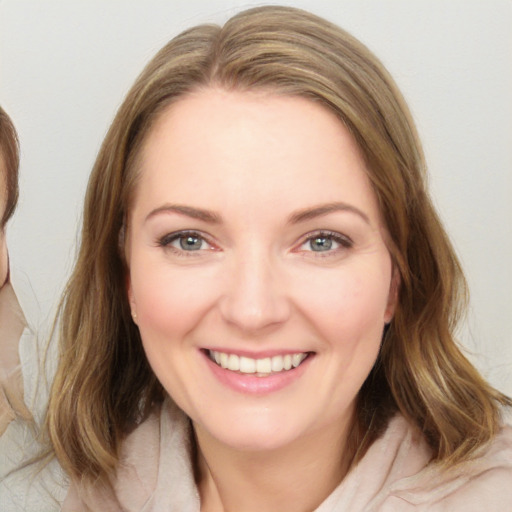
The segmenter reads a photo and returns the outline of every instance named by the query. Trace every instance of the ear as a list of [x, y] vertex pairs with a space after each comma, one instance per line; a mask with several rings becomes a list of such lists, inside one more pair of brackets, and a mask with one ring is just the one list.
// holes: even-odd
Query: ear
[[125, 270], [125, 283], [126, 291], [131, 311], [131, 315], [134, 322], [137, 326], [137, 312], [136, 303], [131, 282], [130, 267], [130, 260], [131, 258], [129, 240], [129, 232], [126, 227], [126, 222], [125, 220], [119, 234], [119, 239], [118, 241], [119, 245], [118, 249], [124, 262]]
[[400, 275], [395, 265], [393, 265], [387, 304], [384, 316], [384, 320], [386, 324], [389, 324], [393, 318], [398, 303], [398, 299], [401, 280], [400, 279]]
[[126, 289], [130, 307], [131, 311], [132, 318], [135, 324], [138, 325], [137, 320], [137, 311], [136, 304], [131, 283], [131, 280], [129, 272], [127, 272], [126, 277]]

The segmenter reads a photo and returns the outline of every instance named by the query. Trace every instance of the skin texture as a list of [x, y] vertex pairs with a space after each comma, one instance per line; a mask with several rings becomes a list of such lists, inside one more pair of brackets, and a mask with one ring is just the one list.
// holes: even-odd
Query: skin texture
[[[8, 270], [8, 260], [6, 240], [5, 231], [5, 227], [0, 226], [0, 289], [6, 281]], [[0, 219], [2, 218], [5, 211], [7, 199], [5, 168], [3, 158], [0, 154]]]
[[[264, 93], [232, 92], [206, 88], [180, 100], [163, 113], [149, 135], [140, 157], [140, 176], [128, 225], [126, 251], [129, 266], [128, 295], [150, 364], [168, 393], [192, 419], [199, 446], [200, 491], [204, 510], [310, 510], [316, 507], [342, 479], [346, 470], [345, 440], [353, 418], [356, 397], [377, 356], [384, 326], [392, 318], [396, 297], [396, 285], [381, 218], [357, 145], [342, 124], [330, 112], [308, 100]], [[309, 352], [298, 377], [277, 391], [249, 395], [228, 387], [215, 376], [204, 350], [210, 348], [232, 353]], [[170, 204], [210, 211], [215, 218], [193, 218], [188, 210], [169, 210]], [[184, 250], [176, 233], [191, 231], [197, 250]], [[342, 202], [344, 207], [326, 212], [315, 208]], [[316, 251], [323, 243], [329, 250]]]

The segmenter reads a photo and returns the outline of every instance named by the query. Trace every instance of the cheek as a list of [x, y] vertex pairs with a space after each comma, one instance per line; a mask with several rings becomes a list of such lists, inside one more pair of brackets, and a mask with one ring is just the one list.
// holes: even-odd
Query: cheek
[[173, 268], [165, 263], [148, 261], [139, 262], [136, 257], [131, 261], [130, 280], [130, 298], [137, 314], [137, 322], [143, 338], [147, 338], [146, 334], [152, 337], [160, 335], [167, 339], [171, 336], [182, 334], [190, 330], [197, 324], [208, 309], [212, 301], [215, 288], [212, 277], [191, 268], [181, 269]]
[[321, 334], [333, 343], [342, 344], [348, 348], [361, 342], [380, 343], [382, 332], [384, 326], [389, 293], [390, 273], [384, 268], [364, 267], [360, 270], [355, 268], [342, 269], [338, 272], [318, 276], [311, 280], [307, 288], [308, 294], [302, 292], [300, 301], [302, 305], [302, 309]]
[[189, 335], [205, 315], [211, 303], [211, 287], [207, 286], [210, 281], [202, 273], [189, 269], [174, 269], [162, 261], [139, 260], [135, 253], [130, 264], [130, 298], [136, 313], [136, 319], [145, 353], [154, 372], [166, 390], [180, 403], [187, 392], [187, 376], [192, 375], [195, 368], [188, 357], [183, 357], [194, 352]]
[[389, 287], [388, 272], [380, 275], [378, 271], [369, 269], [360, 272], [353, 268], [348, 272], [333, 273], [329, 279], [313, 281], [309, 297], [303, 297], [303, 310], [321, 342], [319, 349], [320, 356], [325, 354], [323, 372], [326, 389], [324, 394], [330, 397], [333, 414], [340, 410], [344, 410], [354, 400], [376, 361], [381, 345]]

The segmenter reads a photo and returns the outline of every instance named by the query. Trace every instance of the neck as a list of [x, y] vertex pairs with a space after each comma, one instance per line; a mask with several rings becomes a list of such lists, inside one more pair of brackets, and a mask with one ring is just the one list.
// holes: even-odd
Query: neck
[[259, 512], [263, 510], [270, 512], [279, 511], [302, 512], [315, 510], [339, 484], [347, 473], [352, 458], [345, 446], [349, 424], [340, 429], [319, 432], [275, 450], [254, 452], [240, 451], [226, 446], [212, 438], [198, 426], [194, 425], [198, 446], [197, 466], [199, 491], [201, 496], [201, 512]]

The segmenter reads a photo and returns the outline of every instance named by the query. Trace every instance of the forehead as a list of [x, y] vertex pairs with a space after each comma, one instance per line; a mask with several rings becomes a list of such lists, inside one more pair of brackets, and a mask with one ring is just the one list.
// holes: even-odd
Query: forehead
[[289, 204], [298, 208], [309, 202], [328, 202], [350, 199], [376, 209], [374, 194], [368, 179], [365, 163], [357, 144], [342, 122], [329, 110], [310, 100], [299, 97], [284, 96], [266, 92], [228, 92], [216, 89], [207, 89], [195, 92], [177, 101], [161, 114], [148, 135], [139, 156], [140, 178], [137, 189], [146, 195], [150, 193], [159, 201], [182, 200], [208, 202], [211, 208], [225, 207], [226, 199], [243, 196], [248, 200], [256, 198], [260, 204], [275, 208], [287, 198]]

